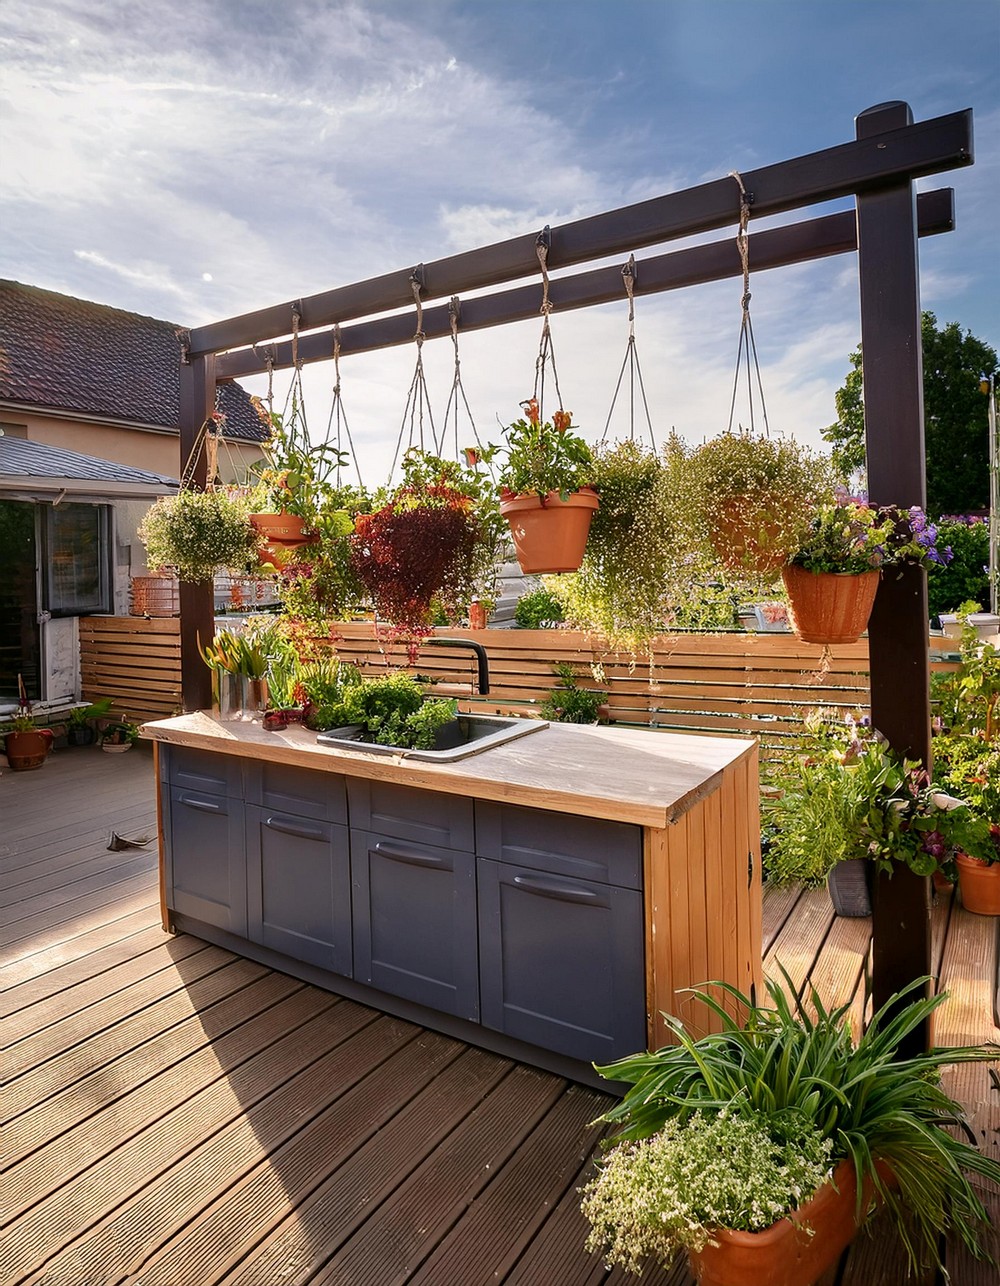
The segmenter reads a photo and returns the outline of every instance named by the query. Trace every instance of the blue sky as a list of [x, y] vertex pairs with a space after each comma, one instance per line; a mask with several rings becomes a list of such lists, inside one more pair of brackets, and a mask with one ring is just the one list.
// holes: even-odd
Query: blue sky
[[[921, 243], [922, 304], [1000, 348], [1000, 267], [996, 231], [1000, 192], [1000, 5], [997, 0], [539, 0], [284, 0], [101, 1], [5, 0], [0, 9], [0, 100], [4, 114], [0, 179], [0, 275], [192, 326], [325, 289], [851, 140], [855, 114], [878, 102], [904, 98], [918, 120], [973, 107], [977, 165], [924, 183], [957, 189], [957, 230]], [[767, 273], [753, 279], [753, 315], [771, 429], [817, 443], [859, 332], [855, 260], [844, 258]], [[726, 428], [739, 329], [739, 284], [731, 281], [637, 301], [636, 335], [655, 431], [700, 440]], [[551, 319], [562, 391], [585, 435], [601, 435], [628, 335], [623, 302]], [[382, 481], [401, 423], [415, 353], [399, 349], [343, 362], [343, 399], [366, 482]], [[487, 438], [531, 391], [539, 325], [528, 322], [462, 340], [464, 385], [480, 435]], [[451, 381], [451, 345], [444, 341], [425, 348], [431, 406], [440, 424]], [[319, 365], [307, 371], [307, 408], [313, 436], [324, 436], [333, 374]], [[611, 436], [629, 432], [619, 403]], [[275, 400], [283, 401], [288, 376], [277, 376]]]

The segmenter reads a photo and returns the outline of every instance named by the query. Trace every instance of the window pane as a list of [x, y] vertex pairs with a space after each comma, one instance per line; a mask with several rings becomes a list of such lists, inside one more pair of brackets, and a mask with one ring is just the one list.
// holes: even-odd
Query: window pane
[[110, 587], [108, 542], [109, 520], [107, 506], [65, 503], [46, 508], [46, 607], [54, 615], [77, 615], [110, 611]]

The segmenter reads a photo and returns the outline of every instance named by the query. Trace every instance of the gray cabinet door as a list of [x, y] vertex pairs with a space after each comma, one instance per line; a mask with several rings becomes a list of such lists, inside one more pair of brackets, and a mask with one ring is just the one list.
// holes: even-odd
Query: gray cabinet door
[[166, 883], [170, 909], [245, 937], [247, 926], [246, 869], [243, 847], [243, 824], [242, 803], [227, 796], [173, 785], [169, 797], [169, 808], [165, 810]]
[[589, 1062], [605, 1062], [646, 1048], [642, 896], [639, 892], [480, 858], [478, 862], [481, 1016], [483, 1025], [552, 1051]]
[[350, 863], [347, 827], [248, 804], [246, 812], [247, 903], [250, 940], [341, 975], [352, 976]]
[[479, 1011], [475, 860], [474, 854], [419, 843], [394, 836], [351, 829], [352, 898], [354, 933], [354, 977], [386, 992], [462, 1018], [478, 1021]]

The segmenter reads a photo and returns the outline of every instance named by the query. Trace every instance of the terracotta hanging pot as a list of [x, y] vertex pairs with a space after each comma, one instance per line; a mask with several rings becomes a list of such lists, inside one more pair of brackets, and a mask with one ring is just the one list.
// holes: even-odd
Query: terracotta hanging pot
[[266, 544], [270, 546], [294, 547], [309, 543], [315, 539], [316, 534], [305, 526], [303, 519], [286, 511], [279, 513], [266, 513], [250, 514], [249, 519], [251, 524], [263, 537]]
[[774, 507], [783, 503], [779, 498], [763, 494], [753, 498], [735, 496], [719, 500], [713, 510], [711, 540], [716, 555], [727, 570], [744, 572], [751, 571], [765, 578], [776, 579], [786, 561], [788, 551], [785, 541], [787, 525], [768, 518]]
[[1000, 916], [1000, 862], [988, 863], [960, 852], [956, 856], [959, 884], [963, 904], [966, 910], [979, 915]]
[[816, 573], [795, 565], [787, 565], [782, 570], [782, 577], [789, 600], [789, 615], [795, 633], [802, 641], [823, 644], [843, 644], [855, 642], [866, 628], [877, 590], [880, 572], [876, 570], [856, 574]]
[[562, 499], [558, 491], [551, 491], [543, 498], [535, 494], [519, 494], [500, 499], [500, 510], [509, 523], [519, 565], [525, 574], [550, 574], [576, 571], [581, 564], [586, 546], [592, 516], [599, 506], [598, 495], [590, 488], [583, 488]]
[[[701, 1286], [811, 1286], [852, 1241], [858, 1230], [856, 1218], [856, 1173], [852, 1162], [843, 1159], [836, 1167], [832, 1181], [823, 1185], [809, 1201], [767, 1229], [756, 1233], [719, 1229], [712, 1234], [718, 1246], [707, 1245], [701, 1252], [690, 1252], [692, 1271]], [[861, 1210], [866, 1211], [869, 1202], [864, 1201]], [[879, 1165], [884, 1178], [889, 1178]]]

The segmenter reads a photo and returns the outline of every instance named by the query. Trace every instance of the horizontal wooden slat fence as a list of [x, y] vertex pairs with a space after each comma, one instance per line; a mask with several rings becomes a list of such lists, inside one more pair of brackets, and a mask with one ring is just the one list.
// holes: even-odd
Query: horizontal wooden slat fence
[[140, 722], [168, 717], [181, 709], [180, 624], [178, 618], [150, 618], [127, 616], [93, 616], [80, 618], [79, 628], [82, 698], [90, 702], [107, 696], [113, 699], [112, 716]]
[[[491, 686], [488, 696], [469, 696], [477, 668], [471, 651], [423, 646], [410, 666], [404, 644], [379, 645], [369, 621], [337, 624], [337, 652], [370, 675], [389, 667], [408, 668], [441, 685], [444, 694], [454, 685], [462, 708], [521, 715], [534, 715], [557, 682], [556, 663], [573, 664], [582, 685], [606, 690], [612, 719], [619, 723], [684, 732], [760, 736], [764, 755], [778, 753], [797, 733], [803, 711], [819, 705], [845, 711], [867, 711], [869, 703], [867, 641], [824, 649], [783, 633], [668, 634], [657, 638], [650, 657], [638, 659], [601, 649], [581, 633], [558, 630], [437, 630], [437, 637], [472, 640], [483, 645], [489, 655]], [[136, 719], [163, 718], [181, 707], [179, 625], [177, 618], [93, 617], [80, 620], [83, 698], [114, 697], [116, 713]], [[935, 660], [932, 668], [953, 668]]]

